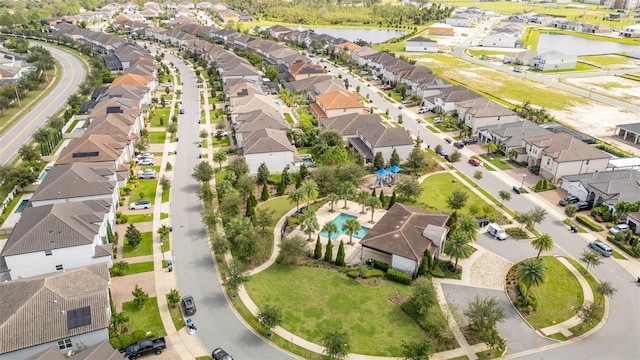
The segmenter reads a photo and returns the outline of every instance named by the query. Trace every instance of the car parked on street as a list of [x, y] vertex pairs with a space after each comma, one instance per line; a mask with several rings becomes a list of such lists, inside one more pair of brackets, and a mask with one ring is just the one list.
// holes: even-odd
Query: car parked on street
[[613, 235], [614, 235], [620, 232], [625, 233], [630, 230], [630, 226], [624, 223], [620, 223], [622, 224], [618, 224], [613, 227], [609, 229], [609, 233]]
[[129, 204], [129, 208], [130, 210], [134, 210], [149, 209], [151, 205], [149, 200], [139, 200], [139, 201]]
[[440, 149], [439, 151], [439, 155], [444, 156], [448, 155], [447, 154], [446, 150], [444, 149]]
[[233, 359], [226, 351], [221, 348], [217, 348], [213, 350], [212, 354], [212, 358], [215, 360], [233, 360]]
[[480, 166], [481, 164], [482, 163], [478, 160], [473, 158], [470, 158], [468, 162], [473, 166]]
[[571, 195], [566, 197], [565, 197], [559, 201], [559, 205], [564, 206], [565, 206], [570, 203], [577, 203], [579, 202], [579, 198], [575, 196]]
[[477, 138], [466, 138], [461, 141], [466, 145], [471, 144], [475, 144], [479, 141], [478, 140]]
[[193, 297], [189, 295], [182, 297], [181, 301], [181, 305], [185, 315], [190, 316], [195, 314], [197, 309]]
[[589, 243], [589, 247], [600, 254], [605, 257], [610, 257], [612, 254], [612, 249], [606, 244], [600, 241], [593, 241]]
[[155, 179], [157, 174], [156, 175], [156, 171], [153, 169], [144, 169], [138, 173], [138, 179]]

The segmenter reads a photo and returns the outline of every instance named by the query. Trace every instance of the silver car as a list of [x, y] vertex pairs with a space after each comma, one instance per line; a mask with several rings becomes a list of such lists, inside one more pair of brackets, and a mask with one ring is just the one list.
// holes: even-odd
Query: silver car
[[147, 169], [140, 171], [138, 174], [138, 179], [155, 179], [157, 174], [156, 175], [156, 171], [152, 169]]
[[139, 201], [129, 204], [129, 208], [130, 210], [134, 210], [149, 209], [151, 205], [149, 200], [139, 200]]

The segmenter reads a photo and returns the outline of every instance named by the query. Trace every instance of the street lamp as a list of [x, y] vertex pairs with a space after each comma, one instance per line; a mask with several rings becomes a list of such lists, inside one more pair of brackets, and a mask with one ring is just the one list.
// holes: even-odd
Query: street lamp
[[524, 173], [522, 177], [522, 181], [521, 188], [525, 187], [524, 186], [524, 182], [527, 175], [525, 174]]

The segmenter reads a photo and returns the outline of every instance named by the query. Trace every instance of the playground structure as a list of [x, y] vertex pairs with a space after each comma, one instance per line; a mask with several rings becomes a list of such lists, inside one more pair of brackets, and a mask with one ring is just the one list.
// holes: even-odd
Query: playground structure
[[372, 185], [369, 185], [371, 189], [377, 188], [381, 188], [385, 184], [390, 187], [394, 186], [396, 182], [397, 178], [396, 174], [403, 169], [395, 165], [387, 169], [380, 169], [375, 172], [376, 175], [378, 175], [376, 179]]

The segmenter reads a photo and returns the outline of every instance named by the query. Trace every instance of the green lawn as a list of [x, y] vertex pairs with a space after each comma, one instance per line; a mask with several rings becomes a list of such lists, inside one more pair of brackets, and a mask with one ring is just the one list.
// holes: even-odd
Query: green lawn
[[[139, 330], [143, 330], [152, 333], [152, 336], [165, 336], [166, 334], [160, 315], [156, 296], [146, 300], [144, 309], [139, 310], [134, 302], [124, 302], [122, 305], [123, 310], [129, 317], [129, 321], [132, 331]], [[141, 289], [144, 291], [149, 289]]]
[[542, 286], [533, 288], [531, 291], [535, 296], [539, 304], [537, 313], [533, 315], [525, 316], [525, 318], [534, 329], [539, 329], [565, 321], [574, 316], [576, 312], [570, 307], [582, 304], [584, 300], [583, 291], [577, 279], [570, 271], [570, 270], [554, 257], [549, 256], [542, 257], [547, 269], [546, 281]]
[[161, 250], [162, 252], [166, 252], [170, 250], [170, 241], [163, 241], [162, 243]]
[[345, 329], [349, 334], [352, 353], [381, 356], [402, 356], [401, 339], [425, 339], [426, 337], [418, 325], [395, 304], [388, 299], [397, 294], [410, 294], [410, 287], [383, 280], [376, 286], [364, 285], [338, 272], [324, 269], [304, 267], [287, 267], [274, 265], [268, 269], [252, 277], [245, 285], [247, 291], [258, 307], [268, 304], [280, 306], [283, 312], [283, 322], [282, 327], [310, 341], [318, 343], [325, 332], [330, 329]]
[[161, 202], [164, 203], [168, 202], [170, 198], [170, 188], [167, 188], [162, 190]]
[[[153, 271], [154, 269], [154, 262], [152, 261], [148, 261], [150, 262], [130, 263], [128, 264], [128, 268], [122, 276], [130, 275], [135, 274]], [[111, 268], [110, 273], [112, 277], [114, 276], [113, 271]]]
[[161, 144], [165, 142], [166, 138], [166, 132], [150, 132], [148, 133], [149, 137], [149, 143], [152, 144]]
[[480, 155], [484, 160], [490, 163], [500, 170], [508, 170], [512, 168], [508, 163], [504, 161], [499, 157], [492, 154], [487, 154], [485, 153]]
[[[602, 303], [604, 300], [602, 296], [596, 292], [596, 288], [598, 283], [596, 279], [589, 273], [585, 274], [585, 270], [583, 266], [579, 263], [573, 259], [569, 258], [564, 258], [568, 261], [579, 271], [581, 272], [589, 284], [591, 288], [594, 295], [594, 299], [595, 303]], [[589, 331], [599, 323], [598, 321], [590, 325], [586, 325], [580, 330], [580, 325], [574, 327], [570, 329], [574, 335], [578, 336], [585, 333]], [[602, 319], [604, 315], [604, 306], [602, 306], [596, 310], [598, 319]]]
[[[153, 165], [151, 166], [140, 166], [140, 171], [147, 169], [152, 169], [156, 171], [158, 174], [160, 171], [160, 165]], [[155, 154], [154, 152], [154, 156], [160, 156], [164, 155], [162, 153], [158, 154]]]
[[[9, 203], [7, 207], [0, 216], [0, 224], [3, 224], [6, 219], [13, 211], [22, 197], [22, 193], [18, 193]], [[4, 200], [8, 194], [1, 199], [0, 200]]]
[[158, 180], [146, 180], [144, 181], [139, 181], [139, 186], [132, 190], [132, 192], [129, 198], [129, 202], [130, 204], [139, 200], [142, 199], [150, 200], [153, 205], [155, 201], [155, 197], [157, 186]]
[[134, 249], [126, 243], [125, 239], [122, 253], [123, 258], [134, 257], [148, 255], [153, 255], [153, 247], [152, 232], [142, 232], [142, 240], [136, 249]]
[[167, 295], [167, 306], [168, 306], [172, 321], [177, 331], [178, 330], [179, 330], [186, 325], [181, 311], [180, 304], [176, 304], [172, 305], [169, 303], [168, 294]]
[[230, 140], [229, 136], [222, 136], [218, 141], [216, 137], [213, 137], [212, 140], [212, 147], [219, 147], [230, 146]]
[[271, 198], [266, 201], [259, 204], [257, 208], [267, 208], [274, 211], [274, 223], [290, 210], [294, 208], [296, 204], [292, 204], [288, 199], [286, 195], [285, 196], [275, 197]]
[[461, 189], [469, 195], [467, 203], [464, 208], [459, 210], [460, 214], [468, 213], [469, 206], [473, 204], [480, 210], [480, 213], [484, 213], [486, 208], [485, 216], [498, 213], [498, 211], [489, 204], [488, 204], [463, 184], [456, 180], [452, 174], [448, 173], [442, 173], [429, 176], [422, 182], [421, 186], [424, 189], [418, 203], [426, 207], [434, 210], [451, 211], [448, 207], [446, 201], [447, 197], [456, 189]]
[[132, 224], [144, 222], [153, 221], [153, 216], [152, 212], [147, 214], [137, 214], [127, 215], [127, 223]]
[[[153, 116], [151, 117], [150, 126], [153, 127], [167, 126], [168, 124], [171, 120], [169, 114], [170, 116], [170, 107], [165, 107], [167, 108], [157, 108], [154, 112]], [[161, 124], [161, 119], [163, 119], [164, 125]]]

